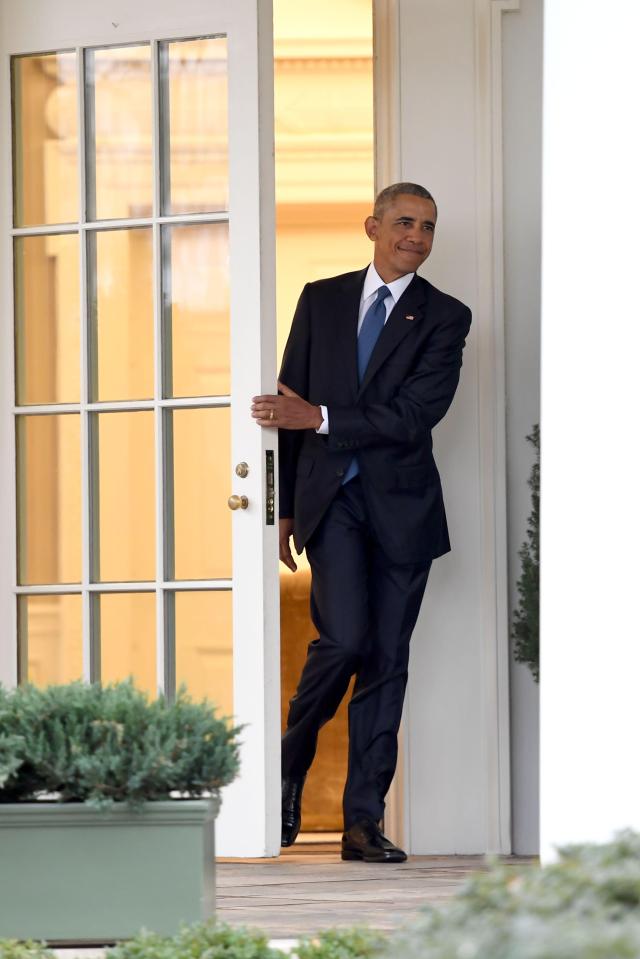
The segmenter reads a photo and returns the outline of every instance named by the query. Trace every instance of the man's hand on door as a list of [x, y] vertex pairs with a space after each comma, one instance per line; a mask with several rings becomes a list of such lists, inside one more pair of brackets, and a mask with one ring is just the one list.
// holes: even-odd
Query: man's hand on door
[[317, 430], [322, 424], [323, 418], [320, 406], [313, 406], [284, 384], [278, 382], [278, 389], [282, 395], [263, 395], [254, 397], [250, 413], [260, 427], [291, 429], [312, 429]]

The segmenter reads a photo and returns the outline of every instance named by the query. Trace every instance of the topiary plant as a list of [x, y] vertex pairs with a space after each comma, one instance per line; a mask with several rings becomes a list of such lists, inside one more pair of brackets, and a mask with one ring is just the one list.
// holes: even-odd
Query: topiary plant
[[107, 685], [75, 683], [41, 688], [25, 685], [10, 691], [0, 687], [0, 802], [31, 801], [44, 794], [53, 794], [60, 802], [81, 801], [100, 809], [121, 801], [136, 807], [146, 801], [170, 798], [172, 792], [195, 798], [210, 793], [216, 798], [220, 789], [234, 778], [239, 766], [237, 733], [240, 729], [217, 717], [210, 702], [193, 702], [182, 688], [172, 703], [162, 697], [151, 701], [130, 682]]

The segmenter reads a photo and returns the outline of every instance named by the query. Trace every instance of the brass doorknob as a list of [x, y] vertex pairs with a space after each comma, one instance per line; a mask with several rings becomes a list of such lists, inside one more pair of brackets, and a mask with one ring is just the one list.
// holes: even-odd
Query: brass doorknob
[[228, 505], [231, 510], [243, 509], [247, 509], [249, 502], [247, 496], [241, 496], [234, 494], [228, 498]]
[[246, 478], [249, 472], [249, 468], [247, 463], [244, 461], [236, 465], [235, 470], [236, 475], [241, 478]]

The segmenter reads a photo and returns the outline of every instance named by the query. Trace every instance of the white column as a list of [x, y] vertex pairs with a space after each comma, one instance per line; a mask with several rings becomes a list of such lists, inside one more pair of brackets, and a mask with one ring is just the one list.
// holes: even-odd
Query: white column
[[552, 859], [555, 845], [576, 841], [605, 841], [620, 827], [640, 828], [640, 414], [640, 156], [639, 120], [640, 62], [636, 51], [640, 28], [640, 5], [636, 0], [607, 4], [593, 0], [551, 0], [545, 7], [545, 89], [544, 96], [542, 344], [541, 729], [541, 842], [543, 859]]

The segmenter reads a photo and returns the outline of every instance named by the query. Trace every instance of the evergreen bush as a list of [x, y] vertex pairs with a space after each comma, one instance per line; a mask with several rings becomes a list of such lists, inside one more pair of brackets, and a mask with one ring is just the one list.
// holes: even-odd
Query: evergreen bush
[[447, 906], [441, 909], [426, 907], [419, 919], [393, 935], [385, 955], [386, 959], [640, 959], [640, 835], [628, 831], [619, 834], [612, 843], [568, 846], [559, 850], [559, 861], [548, 866], [520, 869], [496, 864], [487, 872], [473, 877]]
[[4, 940], [0, 940], [0, 959], [56, 959], [55, 954], [42, 943], [33, 941]]
[[540, 507], [540, 434], [539, 425], [535, 424], [531, 434], [525, 438], [535, 448], [535, 457], [528, 483], [531, 490], [531, 512], [528, 518], [526, 540], [519, 551], [521, 563], [521, 573], [516, 585], [519, 599], [518, 607], [514, 612], [511, 635], [515, 660], [528, 665], [535, 681], [539, 681], [539, 533]]
[[323, 931], [312, 937], [304, 937], [297, 946], [295, 952], [297, 959], [368, 959], [381, 956], [387, 940], [381, 933], [366, 927], [354, 927], [349, 929], [331, 929]]
[[237, 734], [241, 729], [216, 716], [214, 707], [208, 702], [193, 702], [182, 688], [172, 703], [161, 697], [152, 701], [129, 682], [107, 685], [75, 683], [41, 688], [26, 684], [10, 691], [0, 687], [0, 802], [32, 801], [43, 795], [53, 794], [60, 802], [83, 801], [95, 808], [104, 808], [121, 801], [135, 807], [149, 800], [169, 799], [173, 792], [191, 798], [209, 794], [217, 796], [220, 789], [234, 778], [239, 766]]
[[[134, 938], [109, 950], [106, 959], [285, 959], [286, 954], [280, 950], [269, 947], [267, 937], [256, 930], [244, 927], [232, 927], [224, 923], [211, 921], [183, 927], [174, 937], [163, 937], [144, 931]], [[347, 929], [334, 929], [323, 931], [316, 936], [304, 937], [295, 948], [291, 958], [300, 959], [372, 959], [379, 956], [386, 939], [379, 933], [364, 927]]]
[[284, 952], [269, 947], [267, 937], [259, 931], [242, 927], [234, 928], [226, 924], [210, 921], [182, 927], [175, 936], [164, 937], [144, 931], [132, 939], [118, 945], [107, 952], [106, 959], [284, 959]]
[[427, 917], [413, 927], [396, 936], [390, 944], [386, 959], [638, 959], [640, 955], [640, 921], [630, 917], [615, 923], [596, 915], [580, 918], [571, 912], [543, 918], [532, 914], [517, 915], [510, 918], [478, 915], [467, 919], [463, 925], [454, 925], [452, 921], [438, 916]]

